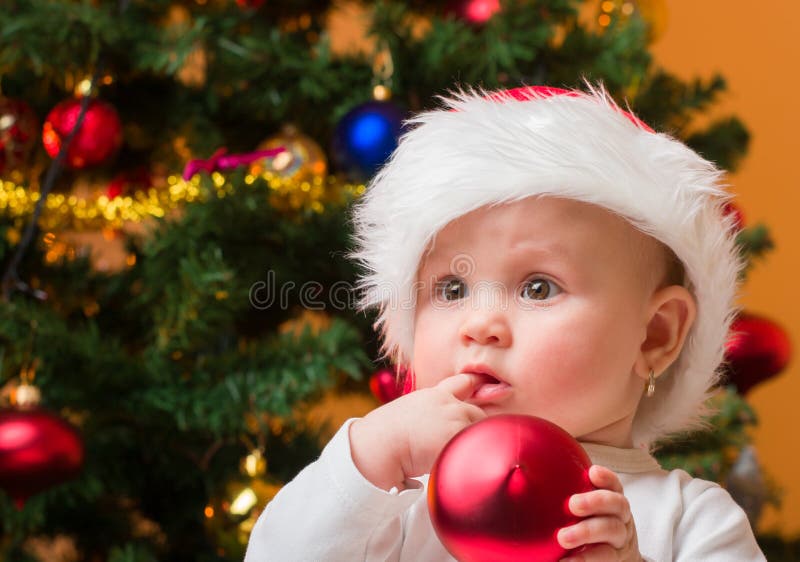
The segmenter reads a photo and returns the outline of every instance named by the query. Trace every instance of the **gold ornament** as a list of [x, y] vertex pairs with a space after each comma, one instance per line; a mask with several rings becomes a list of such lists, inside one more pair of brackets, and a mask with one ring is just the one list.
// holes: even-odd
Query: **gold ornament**
[[389, 87], [382, 84], [378, 84], [373, 87], [373, 99], [380, 101], [386, 101], [391, 99], [391, 91]]
[[34, 384], [38, 363], [38, 359], [34, 359], [30, 365], [23, 367], [20, 373], [20, 384], [11, 388], [10, 401], [12, 406], [16, 406], [20, 408], [31, 408], [36, 406], [40, 403], [41, 397], [41, 392]]
[[254, 163], [250, 170], [252, 175], [260, 175], [265, 172], [269, 172], [281, 178], [289, 178], [300, 181], [306, 181], [325, 175], [327, 171], [327, 163], [324, 153], [320, 147], [314, 140], [300, 132], [295, 126], [288, 124], [282, 128], [281, 132], [268, 138], [258, 146], [256, 150], [267, 150], [279, 147], [284, 147], [285, 151], [272, 158], [262, 160]]
[[391, 87], [394, 67], [390, 49], [384, 44], [382, 49], [378, 50], [373, 61], [373, 99], [380, 101], [388, 101], [392, 95]]

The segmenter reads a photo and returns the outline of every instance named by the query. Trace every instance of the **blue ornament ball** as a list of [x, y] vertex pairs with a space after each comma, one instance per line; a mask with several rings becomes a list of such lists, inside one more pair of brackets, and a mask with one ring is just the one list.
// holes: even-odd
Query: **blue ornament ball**
[[402, 127], [402, 121], [405, 116], [403, 110], [391, 102], [385, 101], [370, 101], [356, 107], [347, 113], [337, 125], [333, 136], [332, 157], [338, 168], [356, 180], [367, 181], [388, 158], [397, 146]]

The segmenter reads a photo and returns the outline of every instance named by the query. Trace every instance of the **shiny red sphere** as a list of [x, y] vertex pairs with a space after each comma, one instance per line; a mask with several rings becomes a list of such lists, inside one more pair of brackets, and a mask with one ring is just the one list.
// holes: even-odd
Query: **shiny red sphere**
[[383, 404], [391, 401], [414, 390], [415, 382], [413, 371], [405, 367], [401, 367], [396, 370], [391, 368], [386, 368], [378, 370], [370, 377], [369, 386], [373, 395]]
[[557, 530], [581, 520], [569, 512], [568, 501], [573, 494], [594, 490], [587, 473], [592, 463], [583, 448], [565, 430], [546, 420], [531, 416], [507, 414], [489, 417], [462, 430], [442, 450], [430, 474], [428, 493], [428, 505], [432, 523], [439, 538], [450, 553], [461, 562], [516, 562], [524, 560], [558, 561], [568, 553], [556, 540]]
[[448, 4], [446, 11], [457, 18], [470, 24], [478, 26], [486, 23], [497, 13], [501, 10], [500, 0], [454, 0]]
[[60, 417], [41, 409], [0, 411], [0, 488], [4, 489], [20, 509], [29, 497], [50, 487], [76, 477], [80, 472], [84, 455], [83, 443], [76, 429]]
[[[122, 143], [122, 126], [116, 111], [112, 105], [97, 99], [91, 99], [80, 129], [70, 143], [67, 154], [66, 165], [71, 168], [79, 169], [100, 164], [106, 161], [118, 150]], [[43, 127], [42, 138], [45, 149], [52, 158], [56, 157], [60, 150], [63, 142], [76, 125], [80, 111], [82, 99], [70, 99], [57, 104], [49, 113]]]
[[738, 392], [744, 395], [754, 386], [782, 372], [787, 366], [791, 357], [791, 342], [785, 330], [775, 322], [767, 318], [748, 313], [741, 313], [732, 323], [730, 336], [726, 343], [726, 351], [724, 367], [727, 380], [736, 386]]
[[371, 393], [383, 404], [387, 403], [399, 397], [405, 393], [404, 388], [398, 380], [393, 370], [389, 369], [380, 369], [371, 376], [369, 383]]

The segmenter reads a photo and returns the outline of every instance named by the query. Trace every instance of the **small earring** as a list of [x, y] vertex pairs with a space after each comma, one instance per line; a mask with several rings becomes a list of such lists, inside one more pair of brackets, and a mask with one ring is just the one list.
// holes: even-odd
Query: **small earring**
[[646, 392], [646, 397], [652, 397], [655, 392], [655, 379], [654, 372], [651, 368], [649, 375]]

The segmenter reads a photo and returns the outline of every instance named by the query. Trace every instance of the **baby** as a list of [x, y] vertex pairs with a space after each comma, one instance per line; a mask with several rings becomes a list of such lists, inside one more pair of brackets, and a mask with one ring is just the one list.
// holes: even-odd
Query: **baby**
[[347, 421], [316, 460], [283, 488], [262, 514], [250, 538], [246, 561], [452, 561], [432, 529], [426, 502], [427, 475], [443, 446], [461, 429], [488, 416], [503, 413], [533, 414], [558, 424], [579, 440], [594, 462], [588, 476], [597, 490], [572, 496], [567, 507], [583, 520], [559, 531], [557, 539], [575, 561], [764, 561], [745, 515], [723, 488], [678, 470], [664, 471], [649, 453], [654, 441], [671, 433], [697, 427], [723, 355], [742, 263], [736, 249], [734, 219], [723, 211], [730, 197], [718, 184], [720, 171], [677, 140], [655, 131], [616, 105], [603, 90], [575, 91], [530, 87], [495, 93], [463, 91], [443, 100], [445, 108], [419, 114], [355, 208], [356, 258], [366, 270], [361, 282], [364, 307], [377, 306], [384, 353], [406, 372], [408, 393], [361, 418]]

